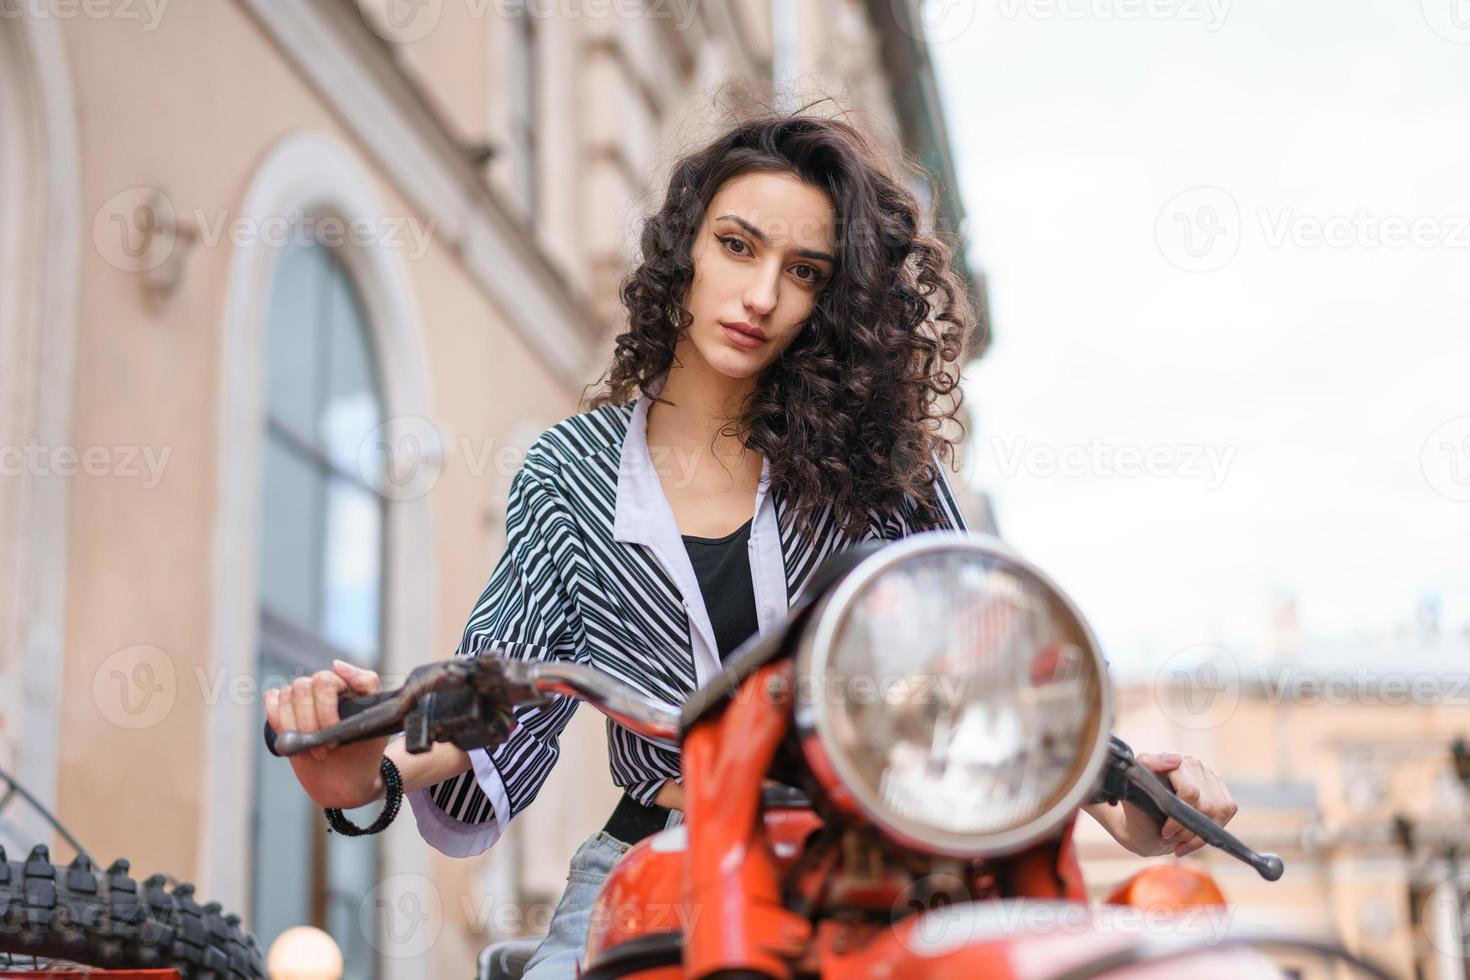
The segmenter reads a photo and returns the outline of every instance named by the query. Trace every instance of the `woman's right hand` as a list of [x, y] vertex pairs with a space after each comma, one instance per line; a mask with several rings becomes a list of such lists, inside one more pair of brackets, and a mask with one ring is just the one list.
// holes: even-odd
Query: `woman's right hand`
[[[295, 776], [317, 806], [348, 809], [370, 803], [381, 794], [380, 761], [390, 738], [385, 736], [351, 744], [317, 748], [289, 757]], [[291, 684], [264, 692], [264, 702], [268, 722], [278, 735], [288, 731], [313, 732], [339, 721], [337, 704], [341, 695], [374, 694], [381, 690], [380, 678], [376, 672], [334, 659], [333, 670], [321, 670], [309, 677], [298, 677]]]

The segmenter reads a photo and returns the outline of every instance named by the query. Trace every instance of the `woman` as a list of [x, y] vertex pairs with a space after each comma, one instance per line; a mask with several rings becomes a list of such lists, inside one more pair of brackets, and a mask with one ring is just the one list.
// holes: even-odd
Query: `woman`
[[[859, 131], [840, 121], [795, 114], [741, 123], [676, 164], [662, 206], [643, 226], [641, 263], [620, 290], [630, 317], [601, 390], [588, 410], [554, 425], [536, 441], [510, 487], [506, 548], [469, 620], [457, 654], [569, 659], [589, 663], [674, 706], [715, 675], [722, 659], [747, 638], [776, 624], [822, 558], [864, 539], [891, 539], [929, 528], [965, 528], [940, 460], [954, 445], [940, 433], [960, 404], [947, 365], [964, 355], [975, 319], [945, 244], [926, 232], [918, 204]], [[447, 855], [478, 855], [532, 801], [558, 756], [557, 739], [578, 703], [565, 697], [515, 712], [519, 725], [493, 753], [442, 745], [415, 757], [383, 739], [291, 759], [299, 780], [319, 806], [349, 809], [384, 797], [381, 756], [395, 764], [424, 838]], [[613, 863], [641, 837], [678, 821], [682, 803], [677, 755], [608, 722], [612, 777], [626, 792], [604, 829], [587, 840], [572, 859], [568, 885], [527, 976], [571, 976], [585, 940], [592, 900]], [[277, 730], [313, 730], [335, 721], [339, 694], [377, 692], [378, 675], [341, 663], [266, 696], [267, 717]], [[1177, 827], [1159, 828], [1130, 808], [1098, 807], [1093, 814], [1126, 847], [1141, 854], [1187, 853], [1202, 843]], [[1170, 755], [1141, 757], [1172, 780], [1181, 795], [1223, 824], [1236, 812], [1224, 785], [1196, 760]]]

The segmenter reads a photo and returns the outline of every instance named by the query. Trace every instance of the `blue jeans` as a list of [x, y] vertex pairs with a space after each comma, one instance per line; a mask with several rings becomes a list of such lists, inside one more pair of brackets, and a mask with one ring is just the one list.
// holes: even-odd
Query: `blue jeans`
[[627, 852], [631, 846], [600, 830], [585, 840], [575, 853], [570, 863], [567, 886], [552, 916], [547, 936], [527, 963], [523, 980], [561, 980], [577, 976], [579, 962], [584, 958], [594, 902], [612, 868]]

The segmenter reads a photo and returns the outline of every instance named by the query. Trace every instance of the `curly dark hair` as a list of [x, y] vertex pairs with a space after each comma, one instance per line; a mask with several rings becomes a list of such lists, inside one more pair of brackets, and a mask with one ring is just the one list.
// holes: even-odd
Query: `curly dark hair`
[[[944, 436], [945, 421], [964, 423], [956, 417], [963, 399], [958, 372], [946, 368], [969, 351], [976, 317], [963, 281], [951, 264], [954, 246], [932, 232], [936, 210], [932, 197], [926, 210], [886, 166], [870, 139], [846, 121], [809, 115], [806, 110], [745, 120], [674, 164], [663, 204], [641, 227], [641, 263], [619, 285], [629, 320], [589, 407], [626, 404], [641, 392], [661, 402], [649, 386], [673, 365], [675, 344], [694, 319], [683, 304], [693, 277], [692, 244], [709, 204], [726, 181], [749, 172], [788, 173], [827, 192], [835, 209], [836, 265], [796, 339], [763, 373], [730, 433], [769, 460], [771, 487], [793, 506], [801, 533], [809, 533], [827, 506], [846, 534], [859, 535], [875, 513], [889, 513], [909, 494], [921, 514], [934, 515], [935, 453], [953, 463], [955, 441]], [[905, 152], [900, 163], [927, 180], [928, 172]]]

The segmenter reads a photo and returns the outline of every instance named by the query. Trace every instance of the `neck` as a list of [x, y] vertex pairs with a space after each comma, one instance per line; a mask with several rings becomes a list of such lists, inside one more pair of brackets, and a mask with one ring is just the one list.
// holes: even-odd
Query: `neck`
[[672, 446], [692, 450], [713, 450], [719, 458], [728, 461], [745, 461], [746, 449], [731, 432], [738, 418], [742, 402], [757, 387], [758, 377], [732, 378], [714, 370], [691, 350], [680, 350], [658, 396], [674, 404], [653, 403], [647, 419], [650, 445]]

